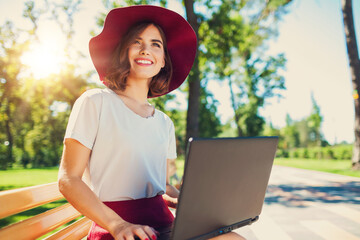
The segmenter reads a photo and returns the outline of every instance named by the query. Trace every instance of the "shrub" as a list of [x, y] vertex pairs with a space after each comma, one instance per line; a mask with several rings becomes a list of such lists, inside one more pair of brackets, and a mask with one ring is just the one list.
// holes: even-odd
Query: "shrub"
[[[349, 145], [340, 145], [321, 147], [298, 148], [291, 149], [286, 151], [287, 156], [291, 158], [301, 158], [322, 159], [331, 159], [348, 160], [352, 158], [352, 145], [348, 144]], [[283, 152], [279, 151], [281, 157], [285, 157], [284, 154], [285, 150], [281, 151]]]
[[276, 153], [276, 157], [279, 158], [289, 158], [289, 151], [285, 149], [278, 149]]
[[333, 148], [334, 152], [334, 155], [335, 159], [351, 159], [352, 157], [352, 150], [353, 146], [351, 145], [338, 145]]

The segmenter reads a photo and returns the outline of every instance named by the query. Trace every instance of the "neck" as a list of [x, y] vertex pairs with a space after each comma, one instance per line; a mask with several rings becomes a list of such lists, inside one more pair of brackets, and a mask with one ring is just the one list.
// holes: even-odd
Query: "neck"
[[125, 90], [118, 93], [132, 99], [140, 103], [149, 103], [147, 102], [147, 98], [149, 87], [149, 80], [137, 81], [128, 78], [127, 80], [127, 84], [128, 84]]

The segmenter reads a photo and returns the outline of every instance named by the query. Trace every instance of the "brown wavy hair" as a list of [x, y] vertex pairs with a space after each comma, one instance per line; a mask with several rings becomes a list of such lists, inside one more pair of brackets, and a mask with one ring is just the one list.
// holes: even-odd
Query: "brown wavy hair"
[[128, 50], [133, 41], [145, 30], [148, 26], [153, 25], [158, 29], [163, 41], [163, 45], [165, 58], [165, 65], [156, 76], [153, 77], [149, 85], [148, 97], [153, 97], [161, 95], [167, 92], [169, 87], [173, 71], [170, 56], [167, 49], [167, 44], [165, 35], [161, 27], [154, 23], [150, 22], [143, 22], [135, 25], [126, 33], [118, 45], [113, 55], [112, 64], [107, 73], [105, 79], [105, 83], [110, 89], [115, 90], [125, 90], [127, 85], [127, 78], [130, 72], [130, 65], [128, 57]]

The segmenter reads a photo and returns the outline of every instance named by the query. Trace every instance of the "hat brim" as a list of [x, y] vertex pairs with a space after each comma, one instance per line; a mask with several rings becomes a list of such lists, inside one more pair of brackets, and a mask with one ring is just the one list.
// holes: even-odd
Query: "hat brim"
[[175, 12], [162, 7], [147, 5], [138, 5], [134, 6], [113, 9], [108, 14], [105, 20], [103, 30], [99, 35], [92, 38], [89, 43], [89, 49], [92, 60], [101, 81], [103, 81], [111, 64], [113, 53], [124, 35], [134, 24], [146, 21], [153, 22], [161, 27], [166, 37], [168, 50], [171, 60], [173, 68], [173, 75], [169, 86], [169, 90], [163, 95], [168, 93], [179, 87], [183, 83], [190, 71], [196, 55], [197, 43], [196, 34], [190, 25], [182, 16]]

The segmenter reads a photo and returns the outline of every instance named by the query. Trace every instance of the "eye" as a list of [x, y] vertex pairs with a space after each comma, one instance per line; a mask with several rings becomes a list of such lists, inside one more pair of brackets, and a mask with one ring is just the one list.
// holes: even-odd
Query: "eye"
[[141, 44], [139, 40], [134, 40], [133, 44]]
[[156, 47], [161, 48], [161, 45], [158, 43], [154, 42], [152, 45]]

